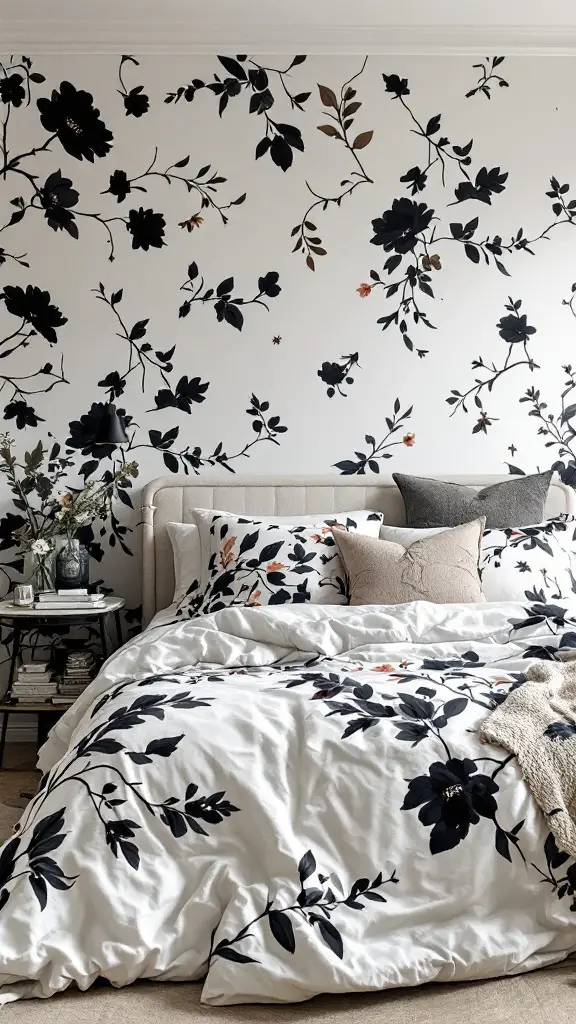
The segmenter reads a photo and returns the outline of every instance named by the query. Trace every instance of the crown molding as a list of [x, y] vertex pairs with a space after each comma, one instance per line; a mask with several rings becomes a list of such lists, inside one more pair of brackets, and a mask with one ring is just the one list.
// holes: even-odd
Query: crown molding
[[2, 49], [4, 53], [49, 54], [116, 54], [128, 52], [138, 54], [205, 54], [245, 52], [253, 54], [290, 54], [299, 53], [329, 55], [365, 54], [416, 55], [477, 55], [494, 54], [529, 56], [576, 56], [576, 25], [554, 26], [387, 26], [380, 24], [366, 25], [250, 25], [247, 21], [233, 25], [200, 24], [197, 19], [184, 21], [116, 20], [112, 22], [77, 20], [43, 20], [35, 19], [0, 20]]

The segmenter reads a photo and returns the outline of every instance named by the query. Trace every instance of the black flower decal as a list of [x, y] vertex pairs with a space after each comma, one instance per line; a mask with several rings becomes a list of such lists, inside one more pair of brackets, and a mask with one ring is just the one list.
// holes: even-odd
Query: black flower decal
[[60, 91], [53, 90], [50, 99], [42, 98], [37, 101], [41, 123], [48, 132], [55, 133], [66, 152], [78, 160], [85, 159], [93, 163], [95, 157], [105, 157], [111, 148], [113, 136], [99, 116], [99, 110], [93, 106], [93, 97], [89, 92], [77, 89], [70, 83], [65, 81], [60, 84]]
[[27, 426], [36, 427], [40, 421], [44, 422], [44, 418], [39, 416], [31, 406], [24, 400], [16, 400], [8, 403], [4, 410], [4, 420], [14, 419], [18, 429], [25, 429]]
[[0, 101], [6, 104], [11, 104], [15, 107], [21, 106], [26, 97], [25, 89], [22, 84], [23, 80], [23, 76], [17, 73], [13, 73], [0, 80]]
[[385, 211], [382, 217], [373, 220], [374, 237], [370, 240], [373, 244], [383, 246], [385, 252], [394, 251], [399, 254], [404, 254], [414, 249], [418, 241], [418, 234], [424, 231], [429, 227], [434, 211], [427, 207], [425, 203], [417, 203], [407, 197], [393, 200], [391, 209]]
[[145, 114], [149, 109], [149, 97], [144, 93], [142, 85], [136, 86], [128, 91], [123, 79], [122, 72], [124, 65], [129, 63], [139, 67], [139, 62], [132, 55], [123, 55], [120, 62], [118, 74], [120, 84], [120, 88], [118, 91], [123, 98], [124, 106], [126, 115], [131, 115], [138, 118]]
[[128, 231], [132, 234], [132, 249], [142, 248], [146, 251], [151, 247], [161, 248], [165, 244], [164, 239], [165, 220], [162, 214], [155, 213], [152, 209], [144, 210], [141, 206], [139, 210], [130, 210], [127, 226]]
[[50, 302], [50, 293], [32, 285], [28, 285], [25, 290], [18, 286], [12, 286], [6, 285], [1, 296], [4, 300], [7, 311], [17, 317], [21, 318], [29, 324], [52, 344], [57, 343], [56, 329], [67, 322], [67, 318], [63, 316], [58, 308]]
[[275, 297], [279, 295], [282, 287], [278, 284], [279, 276], [279, 272], [271, 271], [258, 279], [258, 284], [260, 295], [265, 295], [268, 297]]
[[383, 73], [383, 79], [385, 83], [386, 91], [393, 94], [396, 99], [410, 94], [410, 89], [408, 85], [408, 80], [404, 78], [402, 79], [396, 74], [387, 75]]
[[109, 187], [107, 191], [117, 198], [118, 203], [122, 202], [131, 191], [131, 183], [125, 171], [119, 169], [114, 171], [110, 177], [109, 183]]
[[327, 385], [327, 394], [330, 398], [334, 396], [337, 391], [341, 396], [346, 397], [346, 393], [341, 390], [341, 385], [345, 383], [348, 385], [354, 384], [354, 379], [350, 374], [351, 368], [358, 365], [359, 357], [357, 352], [341, 357], [341, 362], [333, 362], [325, 361], [317, 372], [318, 377]]
[[72, 181], [68, 178], [63, 177], [60, 170], [48, 176], [43, 187], [40, 191], [40, 200], [45, 212], [45, 216], [48, 223], [55, 231], [61, 229], [65, 230], [74, 238], [78, 238], [78, 231], [73, 214], [69, 209], [78, 203], [79, 194], [72, 186]]
[[430, 837], [430, 848], [432, 855], [454, 848], [467, 836], [471, 825], [478, 824], [481, 817], [493, 819], [498, 808], [494, 795], [499, 787], [491, 777], [478, 773], [476, 762], [468, 758], [461, 759], [451, 758], [445, 763], [435, 762], [429, 767], [429, 776], [421, 776], [411, 780], [402, 808], [407, 811], [420, 806], [418, 817], [423, 825], [433, 825]]
[[126, 114], [140, 117], [148, 111], [149, 107], [149, 99], [147, 95], [143, 93], [143, 86], [137, 86], [129, 91], [124, 98], [124, 105]]
[[518, 315], [510, 314], [501, 318], [497, 325], [500, 335], [508, 344], [527, 343], [532, 335], [536, 333], [536, 328], [532, 326], [528, 325], [526, 314]]

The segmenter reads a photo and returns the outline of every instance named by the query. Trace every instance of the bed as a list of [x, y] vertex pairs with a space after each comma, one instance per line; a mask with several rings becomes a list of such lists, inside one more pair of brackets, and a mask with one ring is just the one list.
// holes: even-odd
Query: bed
[[[86, 990], [99, 976], [120, 987], [141, 978], [203, 981], [202, 999], [209, 1004], [300, 1001], [316, 995], [507, 975], [557, 962], [576, 950], [576, 864], [557, 845], [511, 754], [481, 741], [477, 730], [537, 659], [564, 657], [576, 644], [576, 606], [572, 602], [468, 605], [331, 606], [234, 607], [186, 618], [171, 608], [174, 580], [166, 523], [189, 521], [194, 506], [255, 515], [335, 513], [354, 507], [385, 511], [388, 523], [402, 523], [402, 501], [392, 484], [359, 487], [356, 481], [229, 481], [208, 485], [172, 476], [149, 484], [143, 495], [144, 613], [148, 628], [109, 660], [81, 699], [63, 716], [40, 753], [43, 785], [0, 855], [0, 1001], [55, 994], [73, 983]], [[554, 483], [545, 510], [551, 516], [573, 511], [573, 491]]]

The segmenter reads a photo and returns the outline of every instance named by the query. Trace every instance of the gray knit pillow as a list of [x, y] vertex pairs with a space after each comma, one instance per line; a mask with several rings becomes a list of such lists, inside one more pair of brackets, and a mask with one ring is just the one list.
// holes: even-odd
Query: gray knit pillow
[[351, 605], [379, 604], [384, 605], [401, 604], [421, 600], [436, 603], [470, 603], [484, 601], [478, 569], [480, 543], [485, 523], [484, 518], [428, 536], [414, 542], [408, 547], [392, 541], [378, 540], [341, 530], [334, 530], [333, 536], [346, 572]]
[[478, 490], [468, 486], [431, 479], [394, 473], [393, 478], [400, 490], [405, 504], [407, 526], [417, 528], [453, 527], [482, 516], [486, 517], [486, 528], [493, 529], [521, 527], [541, 522], [545, 519], [544, 508], [552, 475], [551, 470], [544, 473], [513, 478]]

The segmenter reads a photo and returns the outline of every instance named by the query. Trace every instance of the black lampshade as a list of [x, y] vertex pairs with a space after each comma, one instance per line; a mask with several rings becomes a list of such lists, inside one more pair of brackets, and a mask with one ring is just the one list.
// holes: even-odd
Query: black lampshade
[[127, 443], [129, 439], [125, 429], [124, 417], [119, 414], [114, 404], [108, 402], [104, 407], [101, 420], [94, 441], [97, 444], [122, 444]]

